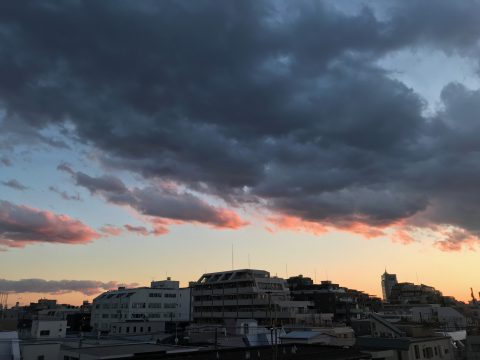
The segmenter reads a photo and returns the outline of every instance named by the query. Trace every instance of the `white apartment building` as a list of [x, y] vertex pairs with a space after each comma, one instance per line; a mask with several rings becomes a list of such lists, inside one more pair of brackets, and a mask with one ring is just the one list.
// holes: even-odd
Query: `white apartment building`
[[153, 281], [150, 287], [143, 287], [130, 289], [121, 287], [116, 290], [106, 292], [93, 299], [91, 324], [94, 330], [110, 332], [113, 323], [128, 321], [173, 321], [177, 322], [190, 321], [191, 314], [190, 307], [190, 288], [179, 288], [179, 282], [167, 278], [167, 280], [159, 281]]

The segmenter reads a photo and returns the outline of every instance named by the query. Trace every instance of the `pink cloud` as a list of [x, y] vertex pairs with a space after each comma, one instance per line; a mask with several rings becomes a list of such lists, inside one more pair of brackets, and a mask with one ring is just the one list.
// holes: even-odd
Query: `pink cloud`
[[104, 235], [109, 236], [119, 236], [123, 231], [123, 229], [112, 225], [106, 225], [102, 227], [101, 226], [100, 230]]
[[475, 250], [475, 246], [480, 244], [480, 238], [464, 229], [447, 227], [439, 230], [440, 235], [444, 237], [442, 239], [435, 242], [435, 246], [441, 250], [446, 252], [451, 251], [460, 251], [465, 247], [470, 250]]
[[271, 232], [275, 231], [277, 228], [280, 229], [294, 231], [303, 231], [311, 233], [315, 235], [320, 235], [325, 233], [329, 231], [328, 227], [320, 223], [310, 221], [302, 220], [301, 218], [287, 215], [277, 215], [273, 216], [267, 217], [267, 221], [272, 224], [275, 228], [267, 227], [267, 230]]
[[85, 244], [101, 237], [96, 231], [83, 223], [66, 215], [56, 214], [52, 212], [38, 209], [22, 205], [16, 205], [9, 202], [0, 200], [0, 244], [9, 247], [23, 247], [28, 244], [39, 243]]
[[127, 231], [135, 233], [139, 235], [146, 236], [147, 236], [151, 233], [145, 227], [141, 226], [134, 226], [127, 224], [123, 226]]
[[117, 289], [119, 286], [134, 287], [138, 286], [138, 283], [124, 284], [114, 281], [105, 282], [94, 280], [51, 280], [37, 279], [33, 279], [10, 280], [0, 279], [0, 291], [14, 293], [32, 293], [65, 294], [65, 293], [78, 292], [88, 295], [94, 295], [109, 290]]
[[237, 229], [245, 226], [249, 224], [249, 222], [244, 220], [237, 214], [234, 211], [222, 208], [215, 208], [215, 213], [216, 215], [214, 219], [211, 223], [212, 226], [216, 228], [220, 228]]

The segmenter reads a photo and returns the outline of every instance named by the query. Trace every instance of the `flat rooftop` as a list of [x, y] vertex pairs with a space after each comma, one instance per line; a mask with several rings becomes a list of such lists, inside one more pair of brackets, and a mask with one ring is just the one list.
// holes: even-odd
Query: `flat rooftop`
[[198, 351], [198, 348], [194, 347], [188, 347], [148, 343], [140, 343], [136, 344], [126, 344], [108, 345], [92, 347], [78, 348], [62, 347], [62, 351], [69, 352], [81, 355], [82, 354], [94, 356], [101, 358], [109, 358], [115, 356], [134, 356], [135, 354], [156, 353], [170, 353], [189, 352]]

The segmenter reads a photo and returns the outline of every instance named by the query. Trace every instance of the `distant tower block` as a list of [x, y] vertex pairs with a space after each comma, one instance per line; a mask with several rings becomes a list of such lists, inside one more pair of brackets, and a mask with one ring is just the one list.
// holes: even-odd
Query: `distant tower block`
[[384, 301], [389, 302], [390, 300], [391, 291], [394, 285], [398, 283], [396, 274], [389, 274], [385, 269], [385, 271], [381, 276], [381, 282], [383, 297]]

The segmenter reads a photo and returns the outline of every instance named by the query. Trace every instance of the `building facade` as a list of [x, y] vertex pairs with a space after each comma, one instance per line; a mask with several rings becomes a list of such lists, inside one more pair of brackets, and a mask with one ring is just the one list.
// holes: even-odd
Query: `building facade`
[[49, 320], [33, 320], [31, 328], [31, 337], [39, 339], [52, 339], [65, 338], [66, 334], [67, 326], [67, 321], [65, 320], [47, 319]]
[[179, 288], [179, 282], [167, 278], [167, 280], [161, 281], [155, 281], [151, 283], [151, 287], [145, 287], [129, 289], [121, 287], [116, 290], [105, 292], [94, 299], [92, 307], [91, 323], [93, 330], [107, 332], [111, 331], [112, 324], [124, 321], [162, 321], [187, 322], [191, 320], [190, 297], [190, 288]]
[[243, 269], [205, 274], [196, 282], [191, 283], [192, 296], [193, 318], [194, 322], [209, 323], [223, 323], [227, 320], [236, 319], [254, 319], [261, 325], [295, 323], [296, 315], [308, 312], [309, 302], [301, 301], [292, 301], [287, 283], [284, 279], [270, 276], [269, 272], [263, 270]]
[[398, 283], [396, 274], [390, 274], [385, 270], [381, 277], [381, 285], [382, 289], [383, 299], [386, 302], [390, 302], [392, 288]]
[[411, 283], [404, 282], [406, 283], [399, 283], [394, 285], [391, 290], [389, 302], [392, 304], [440, 304], [444, 303], [444, 298], [441, 292], [430, 286], [422, 284], [418, 285]]

